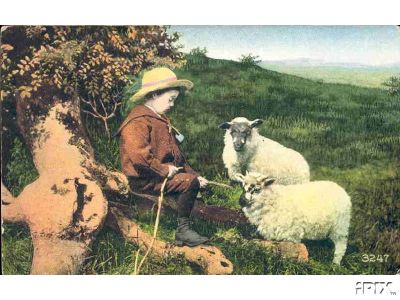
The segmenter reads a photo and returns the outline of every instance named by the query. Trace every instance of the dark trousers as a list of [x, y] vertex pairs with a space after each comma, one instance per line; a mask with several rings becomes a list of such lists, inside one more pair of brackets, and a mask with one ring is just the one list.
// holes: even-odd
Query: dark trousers
[[[164, 191], [165, 195], [173, 195], [177, 202], [177, 207], [178, 217], [189, 217], [200, 188], [200, 183], [195, 175], [188, 173], [178, 173], [167, 181]], [[160, 195], [161, 187], [164, 179], [149, 178], [151, 179], [143, 178], [137, 178], [131, 177], [129, 178], [131, 189], [136, 192], [152, 194], [153, 195]]]

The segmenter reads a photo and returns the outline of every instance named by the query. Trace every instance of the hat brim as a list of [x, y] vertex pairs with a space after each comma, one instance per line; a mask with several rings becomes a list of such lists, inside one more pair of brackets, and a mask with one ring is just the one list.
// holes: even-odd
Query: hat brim
[[182, 79], [183, 80], [178, 80], [170, 82], [162, 83], [155, 86], [151, 87], [142, 88], [129, 99], [134, 102], [139, 100], [146, 96], [148, 93], [163, 89], [177, 87], [181, 87], [187, 89], [185, 90], [190, 90], [193, 86], [192, 82], [188, 80]]

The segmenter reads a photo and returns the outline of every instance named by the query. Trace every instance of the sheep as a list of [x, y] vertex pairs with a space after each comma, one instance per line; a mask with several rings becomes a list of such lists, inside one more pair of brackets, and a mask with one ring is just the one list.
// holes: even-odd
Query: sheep
[[302, 183], [310, 181], [310, 169], [308, 164], [304, 157], [299, 153], [259, 134], [256, 127], [263, 123], [263, 120], [257, 119], [250, 121], [246, 118], [242, 117], [238, 117], [230, 121], [219, 125], [219, 128], [226, 130], [224, 140], [225, 144], [222, 157], [230, 179], [237, 182], [241, 183], [243, 179], [243, 172], [245, 171], [262, 173], [267, 176], [276, 178], [277, 183], [287, 185], [289, 184]]
[[257, 227], [257, 231], [267, 240], [281, 240], [299, 243], [302, 239], [315, 240], [330, 238], [335, 245], [335, 249], [333, 262], [339, 265], [346, 250], [349, 225], [351, 214], [351, 199], [344, 189], [332, 181], [314, 181], [306, 183], [291, 185], [285, 185], [273, 184], [275, 180], [258, 173], [250, 172], [244, 178], [243, 185], [244, 191], [239, 201], [243, 211], [249, 222]]

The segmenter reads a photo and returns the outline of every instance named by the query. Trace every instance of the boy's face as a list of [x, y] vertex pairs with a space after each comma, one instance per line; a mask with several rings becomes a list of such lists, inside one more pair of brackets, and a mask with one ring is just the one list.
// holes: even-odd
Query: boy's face
[[160, 114], [163, 114], [170, 110], [174, 105], [174, 102], [178, 96], [179, 95], [179, 91], [174, 90], [170, 90], [162, 94], [155, 98], [154, 97], [153, 105], [154, 109]]

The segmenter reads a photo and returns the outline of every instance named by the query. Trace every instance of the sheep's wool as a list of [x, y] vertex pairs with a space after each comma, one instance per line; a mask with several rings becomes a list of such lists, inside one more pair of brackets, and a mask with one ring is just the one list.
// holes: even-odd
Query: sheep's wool
[[[245, 150], [241, 152], [236, 152], [233, 147], [232, 137], [228, 129], [224, 137], [225, 146], [223, 152], [223, 159], [225, 166], [228, 170], [228, 174], [231, 179], [236, 181], [240, 181], [236, 174], [242, 174], [246, 171], [251, 172], [257, 172], [275, 178], [277, 183], [288, 185], [289, 184], [301, 183], [310, 181], [310, 176], [309, 165], [301, 154], [274, 141], [260, 135], [254, 127], [251, 135], [246, 142]], [[242, 123], [246, 118], [237, 118], [231, 121], [234, 122], [239, 119]]]
[[265, 189], [259, 194], [254, 194], [248, 207], [243, 208], [244, 213], [251, 223], [255, 225], [262, 236], [267, 239], [274, 240], [283, 240], [295, 242], [299, 242], [303, 239], [315, 240], [329, 238], [335, 243], [335, 253], [334, 262], [339, 264], [346, 250], [348, 230], [350, 219], [351, 203], [350, 198], [344, 189], [335, 183], [328, 181], [316, 181], [301, 184], [289, 185], [283, 185], [273, 184]]

